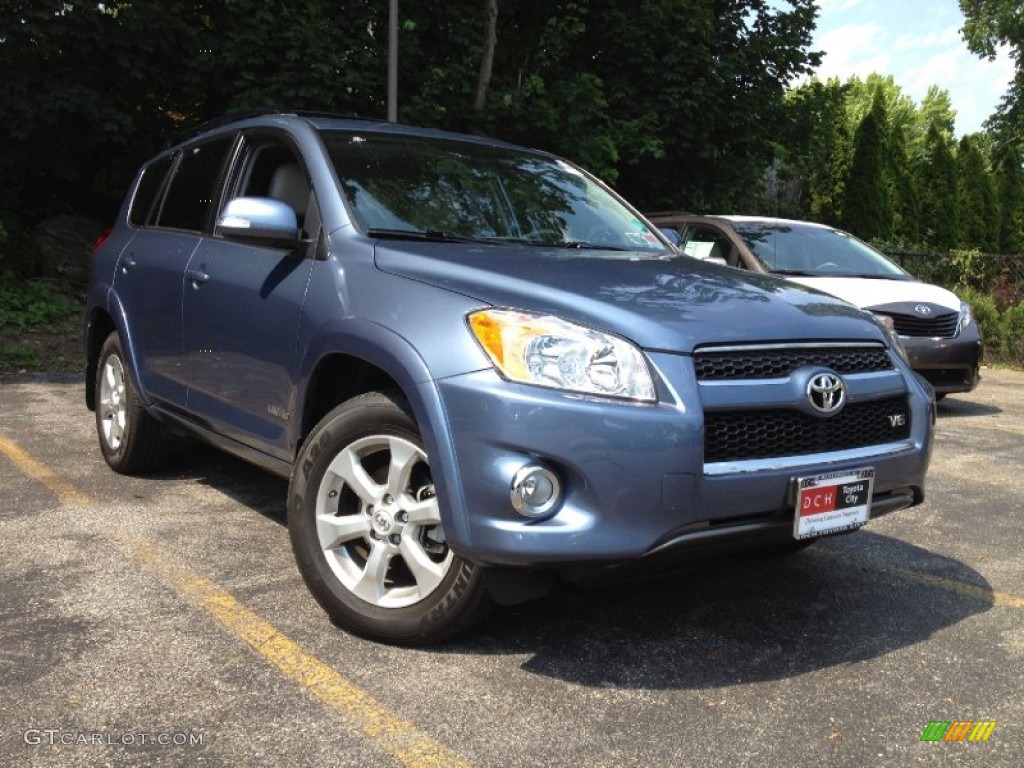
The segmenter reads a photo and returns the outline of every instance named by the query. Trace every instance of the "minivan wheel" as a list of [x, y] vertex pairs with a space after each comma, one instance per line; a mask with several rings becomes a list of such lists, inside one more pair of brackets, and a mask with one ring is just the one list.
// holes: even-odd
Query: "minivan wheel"
[[167, 435], [161, 426], [145, 409], [137, 395], [128, 372], [118, 334], [114, 331], [105, 340], [100, 352], [96, 373], [94, 409], [100, 446], [105, 460], [112, 469], [123, 474], [134, 474], [153, 468], [165, 456]]
[[308, 588], [335, 623], [358, 635], [386, 642], [410, 645], [438, 642], [466, 628], [480, 617], [487, 606], [482, 568], [459, 557], [447, 545], [428, 459], [415, 422], [404, 399], [397, 392], [373, 392], [353, 398], [330, 412], [312, 431], [299, 454], [291, 480], [288, 525], [295, 557]]

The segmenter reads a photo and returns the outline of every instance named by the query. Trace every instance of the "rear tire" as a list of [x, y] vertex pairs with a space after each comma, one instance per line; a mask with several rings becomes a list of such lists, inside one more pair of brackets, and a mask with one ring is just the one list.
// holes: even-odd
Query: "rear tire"
[[349, 400], [328, 413], [308, 436], [297, 458], [289, 492], [288, 525], [296, 562], [310, 591], [335, 623], [354, 634], [387, 643], [419, 645], [445, 640], [476, 622], [489, 606], [481, 567], [461, 558], [447, 546], [427, 455], [408, 405], [398, 392], [372, 392]]
[[94, 407], [97, 432], [104, 459], [113, 470], [122, 474], [135, 474], [154, 468], [166, 456], [167, 436], [163, 428], [146, 410], [138, 397], [129, 374], [118, 334], [113, 331], [104, 342], [99, 355], [96, 374]]

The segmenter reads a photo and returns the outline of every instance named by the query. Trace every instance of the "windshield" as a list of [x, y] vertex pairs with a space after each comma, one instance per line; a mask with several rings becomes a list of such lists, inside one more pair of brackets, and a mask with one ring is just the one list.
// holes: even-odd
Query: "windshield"
[[582, 171], [568, 163], [543, 154], [506, 147], [497, 147], [447, 139], [325, 131], [322, 136], [357, 224], [372, 237], [421, 237], [625, 251], [635, 258], [637, 252], [656, 257], [673, 255], [660, 239], [614, 195]]
[[761, 262], [769, 271], [781, 274], [816, 276], [847, 276], [901, 279], [910, 279], [909, 275], [881, 253], [849, 234], [832, 228], [802, 226], [798, 224], [752, 223], [733, 223], [736, 230]]

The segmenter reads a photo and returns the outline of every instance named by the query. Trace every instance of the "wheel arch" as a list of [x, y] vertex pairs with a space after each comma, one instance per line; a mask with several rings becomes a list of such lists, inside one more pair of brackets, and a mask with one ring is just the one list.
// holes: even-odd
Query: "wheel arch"
[[95, 383], [99, 355], [104, 342], [111, 332], [117, 332], [119, 337], [127, 371], [135, 390], [143, 404], [148, 404], [150, 400], [146, 391], [142, 386], [138, 373], [136, 350], [126, 322], [124, 310], [113, 291], [107, 294], [106, 306], [95, 301], [87, 312], [85, 337], [84, 341], [86, 360], [86, 401], [90, 410], [94, 409]]
[[85, 347], [85, 394], [86, 404], [90, 411], [95, 409], [95, 396], [96, 378], [99, 354], [105, 340], [111, 332], [117, 330], [112, 317], [104, 310], [98, 307], [94, 307], [89, 314], [86, 326]]
[[308, 374], [303, 375], [299, 411], [294, 417], [294, 452], [297, 457], [303, 442], [323, 416], [342, 402], [369, 391], [393, 389], [401, 393], [408, 403], [435, 472], [433, 479], [438, 492], [446, 535], [457, 550], [468, 545], [468, 526], [465, 519], [465, 505], [448, 423], [438, 389], [426, 364], [409, 341], [383, 326], [363, 321], [354, 321], [359, 327], [319, 336], [317, 353], [308, 355]]

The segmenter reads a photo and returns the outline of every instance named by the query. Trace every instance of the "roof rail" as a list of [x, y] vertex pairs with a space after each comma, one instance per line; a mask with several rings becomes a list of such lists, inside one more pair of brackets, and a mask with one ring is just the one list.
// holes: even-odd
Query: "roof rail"
[[645, 217], [654, 217], [656, 216], [660, 217], [686, 215], [698, 215], [684, 210], [666, 210], [662, 211], [654, 211], [644, 212]]
[[162, 149], [165, 150], [176, 144], [181, 143], [209, 130], [241, 120], [275, 114], [284, 115], [294, 115], [305, 118], [323, 117], [330, 118], [339, 118], [353, 120], [364, 120], [370, 122], [382, 122], [371, 118], [366, 118], [355, 115], [349, 115], [320, 110], [291, 109], [266, 106], [229, 112], [216, 118], [210, 119], [176, 134], [165, 143]]

